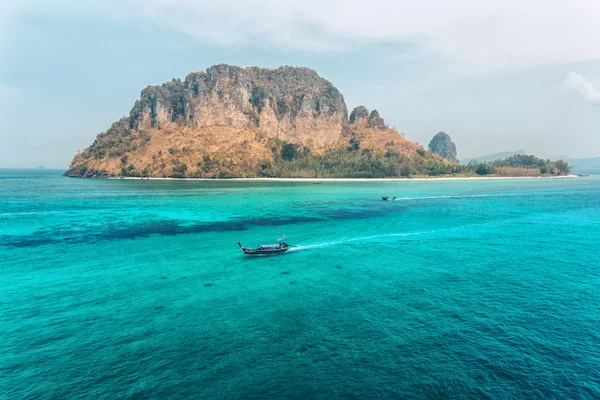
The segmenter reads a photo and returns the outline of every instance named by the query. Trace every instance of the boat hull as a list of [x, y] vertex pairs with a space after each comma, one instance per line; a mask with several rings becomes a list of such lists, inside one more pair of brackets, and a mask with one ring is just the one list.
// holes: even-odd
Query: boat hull
[[244, 248], [238, 241], [238, 245], [243, 253], [246, 255], [268, 255], [281, 254], [286, 252], [289, 250], [289, 246], [283, 246], [276, 248]]

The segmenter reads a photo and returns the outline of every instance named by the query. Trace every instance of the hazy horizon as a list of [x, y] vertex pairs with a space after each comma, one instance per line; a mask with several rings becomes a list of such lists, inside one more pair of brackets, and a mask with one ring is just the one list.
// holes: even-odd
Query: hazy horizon
[[50, 2], [33, 1], [16, 4], [0, 1], [0, 117], [4, 123], [0, 132], [0, 168], [29, 167], [66, 168], [77, 150], [89, 146], [98, 134], [128, 112], [144, 87], [163, 83], [220, 63], [275, 68], [281, 65], [307, 66], [334, 84], [344, 95], [349, 111], [359, 105], [378, 110], [388, 124], [425, 147], [436, 133], [443, 130], [453, 138], [461, 160], [520, 149], [543, 158], [588, 158], [600, 156], [600, 42], [595, 39], [600, 5], [588, 0], [522, 3], [499, 1], [483, 6], [473, 1], [462, 1], [463, 8], [433, 0], [420, 3], [375, 1], [366, 8], [360, 3], [333, 0], [278, 3], [270, 0], [238, 2], [225, 1], [218, 4], [201, 0], [103, 2], [95, 5], [65, 0]]

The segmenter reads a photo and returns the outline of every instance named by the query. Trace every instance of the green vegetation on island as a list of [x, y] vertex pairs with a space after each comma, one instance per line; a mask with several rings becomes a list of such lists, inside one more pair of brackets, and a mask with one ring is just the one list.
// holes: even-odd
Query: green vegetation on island
[[464, 165], [459, 164], [456, 145], [443, 130], [434, 136], [427, 149], [406, 139], [402, 134], [387, 125], [377, 110], [369, 111], [365, 106], [358, 106], [349, 114], [344, 98], [334, 85], [309, 68], [287, 67], [272, 69], [218, 65], [203, 71], [189, 73], [184, 80], [175, 79], [162, 85], [144, 88], [127, 116], [115, 121], [110, 128], [99, 134], [90, 146], [76, 155], [65, 175], [76, 177], [252, 178], [259, 177], [352, 178], [436, 177], [449, 176], [552, 176], [569, 174], [570, 166], [562, 160], [552, 161], [521, 154], [491, 162], [470, 162]]
[[473, 161], [464, 166], [473, 170], [480, 175], [520, 176], [558, 176], [570, 174], [571, 166], [563, 160], [552, 161], [548, 159], [546, 160], [538, 158], [532, 155], [516, 154], [507, 158], [490, 162], [477, 162]]
[[[563, 160], [554, 161], [541, 159], [531, 155], [517, 155], [492, 162], [474, 162], [464, 165], [444, 162], [437, 159], [429, 152], [416, 150], [416, 158], [410, 160], [396, 152], [378, 153], [368, 149], [363, 149], [359, 140], [353, 138], [348, 142], [348, 146], [318, 155], [313, 154], [309, 148], [281, 141], [275, 140], [272, 149], [274, 161], [263, 161], [257, 171], [252, 171], [244, 177], [323, 178], [370, 178], [453, 177], [502, 176], [506, 177], [547, 176], [569, 175], [571, 167]], [[227, 160], [219, 160], [205, 154], [202, 159], [192, 166], [179, 162], [174, 167], [170, 178], [205, 177], [220, 179], [236, 178], [236, 176], [228, 167]], [[143, 177], [148, 176], [146, 171], [139, 171], [130, 165], [122, 168], [121, 175], [125, 177]], [[127, 159], [125, 155], [121, 161], [126, 165]]]
[[518, 155], [490, 163], [473, 162], [466, 165], [444, 162], [433, 157], [431, 153], [417, 149], [415, 158], [409, 159], [398, 153], [392, 152], [381, 154], [368, 149], [362, 149], [359, 140], [351, 139], [347, 148], [343, 148], [320, 155], [311, 154], [310, 149], [281, 141], [273, 150], [275, 158], [274, 163], [263, 163], [257, 177], [350, 178], [434, 177], [453, 176], [550, 176], [569, 175], [571, 166], [561, 160], [555, 161], [539, 159], [531, 155]]

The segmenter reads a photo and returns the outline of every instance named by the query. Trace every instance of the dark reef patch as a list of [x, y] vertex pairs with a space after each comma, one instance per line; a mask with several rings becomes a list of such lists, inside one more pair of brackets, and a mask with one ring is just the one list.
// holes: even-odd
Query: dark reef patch
[[105, 241], [142, 238], [154, 235], [172, 236], [182, 234], [236, 231], [246, 231], [252, 227], [263, 226], [280, 226], [299, 223], [324, 221], [322, 218], [301, 216], [286, 218], [256, 218], [238, 221], [221, 221], [210, 223], [201, 223], [190, 225], [182, 225], [175, 221], [155, 221], [131, 225], [115, 224], [105, 225], [105, 229], [99, 232], [97, 227], [90, 227], [83, 233], [76, 234], [72, 230], [73, 236], [65, 236], [65, 231], [63, 227], [47, 230], [41, 230], [25, 236], [13, 235], [6, 235], [0, 236], [0, 246], [8, 246], [21, 248], [26, 247], [35, 247], [50, 244], [81, 244]]
[[7, 246], [20, 248], [29, 247], [34, 247], [52, 244], [83, 244], [104, 241], [144, 238], [153, 235], [171, 236], [185, 234], [217, 232], [246, 231], [253, 227], [274, 227], [295, 224], [318, 222], [329, 220], [354, 219], [363, 219], [381, 216], [400, 211], [413, 206], [405, 205], [392, 208], [379, 206], [380, 201], [377, 206], [365, 207], [354, 209], [341, 209], [325, 211], [319, 216], [291, 216], [285, 219], [278, 215], [266, 215], [260, 218], [241, 219], [185, 225], [173, 220], [159, 220], [135, 224], [113, 223], [104, 225], [102, 230], [98, 230], [98, 226], [80, 227], [76, 231], [69, 227], [62, 226], [51, 229], [40, 230], [28, 235], [0, 235], [0, 246]]

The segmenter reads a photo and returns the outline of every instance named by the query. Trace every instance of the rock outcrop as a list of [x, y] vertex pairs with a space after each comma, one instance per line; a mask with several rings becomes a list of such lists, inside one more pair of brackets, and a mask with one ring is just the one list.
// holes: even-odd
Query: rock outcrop
[[340, 140], [341, 129], [347, 116], [347, 109], [342, 95], [330, 82], [322, 78], [312, 69], [283, 67], [273, 70], [254, 67], [244, 68], [225, 65], [209, 67], [206, 72], [191, 73], [183, 81], [177, 80], [158, 86], [150, 86], [143, 90], [141, 97], [130, 112], [130, 127], [139, 130], [158, 128], [172, 122], [179, 122], [188, 127], [213, 127], [223, 126], [243, 128], [256, 128], [268, 137], [294, 142], [303, 143], [310, 139], [317, 148], [334, 144]]
[[433, 153], [437, 154], [446, 159], [452, 162], [457, 162], [457, 152], [455, 144], [451, 139], [449, 135], [442, 131], [435, 135], [432, 139], [429, 144], [429, 148]]
[[370, 113], [368, 123], [368, 127], [372, 129], [376, 129], [383, 130], [388, 128], [383, 119], [379, 114], [377, 110], [374, 110]]
[[362, 106], [355, 108], [348, 121], [347, 108], [342, 94], [328, 81], [311, 69], [298, 67], [283, 67], [271, 69], [217, 65], [203, 71], [190, 73], [184, 80], [175, 79], [159, 86], [149, 86], [145, 88], [127, 116], [117, 121], [106, 131], [98, 135], [90, 147], [76, 155], [65, 176], [102, 176], [205, 177], [256, 176], [268, 166], [278, 161], [278, 152], [283, 144], [292, 145], [304, 154], [318, 155], [346, 147], [353, 137], [358, 137], [382, 153], [406, 154], [408, 160], [421, 147], [404, 139], [395, 131], [389, 129], [375, 110], [370, 113]]
[[369, 112], [365, 107], [361, 105], [362, 106], [358, 106], [351, 112], [350, 116], [349, 121], [350, 124], [354, 124], [362, 120], [368, 120], [369, 116]]

